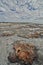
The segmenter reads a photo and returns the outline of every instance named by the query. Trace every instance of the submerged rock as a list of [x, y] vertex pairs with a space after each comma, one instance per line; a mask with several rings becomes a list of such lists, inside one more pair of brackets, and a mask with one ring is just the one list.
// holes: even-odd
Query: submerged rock
[[4, 31], [2, 34], [2, 36], [10, 36], [16, 33], [13, 32], [11, 31]]
[[33, 32], [35, 33], [31, 33], [31, 34], [27, 36], [30, 38], [39, 38], [41, 34], [39, 33], [41, 32]]
[[26, 44], [22, 43], [19, 42], [19, 43], [13, 45], [13, 48], [14, 52], [9, 54], [8, 59], [9, 61], [15, 63], [15, 62], [19, 62], [22, 61], [20, 62], [27, 65], [28, 64], [32, 65], [33, 61], [35, 61], [37, 58], [37, 54], [36, 47], [32, 44], [28, 44], [24, 43]]
[[26, 34], [21, 34], [17, 35], [20, 37], [27, 38], [38, 38], [42, 35], [40, 34], [42, 33], [38, 32], [31, 33], [33, 32]]

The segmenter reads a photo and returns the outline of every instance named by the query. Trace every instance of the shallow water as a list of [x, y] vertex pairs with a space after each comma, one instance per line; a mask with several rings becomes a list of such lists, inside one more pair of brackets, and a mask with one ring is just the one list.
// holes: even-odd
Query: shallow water
[[[16, 32], [16, 34], [11, 36], [0, 36], [0, 65], [19, 65], [18, 63], [14, 63], [13, 64], [9, 62], [7, 58], [9, 54], [9, 52], [14, 51], [12, 50], [12, 45], [13, 43], [19, 40], [23, 42], [26, 42], [26, 43], [33, 43], [36, 47], [39, 50], [37, 52], [39, 57], [40, 57], [38, 58], [39, 62], [36, 63], [36, 62], [33, 62], [33, 64], [32, 65], [43, 65], [43, 38], [29, 38], [28, 40], [27, 38], [22, 38], [22, 37], [19, 37], [17, 36], [18, 33]], [[0, 30], [2, 34], [3, 31], [7, 30], [8, 28], [6, 29], [4, 28], [4, 26], [3, 26], [2, 25], [0, 26], [1, 28]], [[23, 33], [26, 34], [23, 32], [23, 30], [22, 31], [19, 31], [19, 34], [20, 32], [23, 32]], [[11, 27], [9, 31], [12, 31]], [[16, 25], [14, 25], [17, 28], [17, 26]], [[15, 29], [13, 29], [13, 33]], [[22, 30], [23, 28], [21, 28]], [[28, 29], [27, 32], [28, 32]], [[12, 26], [14, 28], [14, 27]], [[17, 29], [17, 30], [19, 30]], [[22, 25], [22, 24], [21, 24]], [[25, 24], [24, 25], [25, 25]], [[7, 25], [8, 26], [8, 25]], [[26, 26], [25, 26], [26, 27]], [[3, 27], [3, 28], [2, 27]], [[3, 28], [4, 28], [4, 29]], [[24, 29], [25, 29], [25, 28]]]

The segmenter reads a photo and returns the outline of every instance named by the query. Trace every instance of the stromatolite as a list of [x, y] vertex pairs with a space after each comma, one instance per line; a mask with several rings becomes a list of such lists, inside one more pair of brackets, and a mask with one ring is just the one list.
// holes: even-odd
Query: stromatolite
[[33, 61], [35, 61], [37, 58], [37, 54], [36, 47], [32, 44], [20, 43], [16, 43], [18, 44], [14, 44], [13, 47], [14, 52], [9, 54], [8, 59], [10, 62], [14, 62], [13, 63], [22, 61], [24, 64], [28, 64], [32, 65]]

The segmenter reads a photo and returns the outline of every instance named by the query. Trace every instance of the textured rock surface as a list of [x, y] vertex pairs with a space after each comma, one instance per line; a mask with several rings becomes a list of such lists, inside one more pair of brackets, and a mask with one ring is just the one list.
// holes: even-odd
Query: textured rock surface
[[40, 31], [38, 34], [38, 32], [34, 32], [32, 33], [29, 34], [29, 32], [26, 36], [26, 34], [20, 34], [17, 36], [22, 37], [25, 38], [23, 37], [28, 38], [39, 38], [41, 35]]
[[14, 32], [10, 31], [4, 31], [1, 36], [11, 36], [15, 34]]
[[[8, 59], [13, 61], [16, 62], [14, 61], [16, 59], [23, 61], [26, 64], [28, 63], [29, 64], [29, 63], [32, 64], [34, 60], [36, 60], [37, 57], [37, 50], [36, 50], [36, 47], [33, 44], [30, 43], [31, 44], [21, 43], [17, 41], [17, 43], [13, 45], [13, 48], [15, 50], [15, 52], [13, 52], [12, 56], [9, 55], [9, 57], [10, 59]], [[15, 54], [15, 56], [13, 56], [13, 54]], [[15, 58], [14, 60], [12, 58]], [[15, 58], [17, 56], [17, 58]], [[13, 57], [12, 56], [13, 56]], [[11, 58], [10, 57], [11, 57]]]

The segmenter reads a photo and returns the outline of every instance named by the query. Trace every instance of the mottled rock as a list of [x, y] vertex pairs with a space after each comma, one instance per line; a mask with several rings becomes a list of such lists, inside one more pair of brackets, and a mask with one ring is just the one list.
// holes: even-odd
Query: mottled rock
[[20, 37], [27, 38], [38, 38], [42, 35], [41, 34], [40, 32], [30, 32], [32, 33], [25, 34], [21, 34], [17, 35]]
[[4, 31], [2, 34], [2, 36], [10, 36], [16, 33], [13, 32], [11, 31]]
[[[24, 43], [18, 43], [18, 44], [15, 44], [13, 45], [13, 50], [16, 52], [13, 52], [13, 54], [12, 53], [8, 56], [8, 59], [12, 62], [14, 62], [15, 63], [15, 59], [16, 61], [19, 60], [19, 61], [23, 61], [23, 63], [32, 65], [33, 61], [35, 61], [36, 58], [37, 58], [37, 51], [36, 51], [36, 47], [33, 44], [27, 44], [26, 43], [24, 44]], [[15, 54], [15, 55], [14, 55]]]
[[31, 34], [27, 36], [30, 38], [39, 38], [41, 34], [39, 33], [41, 32], [33, 32], [35, 33], [31, 33]]

